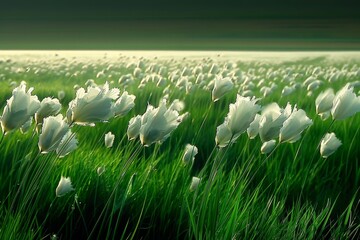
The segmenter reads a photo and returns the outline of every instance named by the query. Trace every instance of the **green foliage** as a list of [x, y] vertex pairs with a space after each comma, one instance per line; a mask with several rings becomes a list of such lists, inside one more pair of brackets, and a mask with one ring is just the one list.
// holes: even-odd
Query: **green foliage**
[[[315, 113], [314, 96], [308, 98], [306, 89], [301, 89], [295, 94], [281, 98], [281, 90], [286, 84], [277, 79], [279, 90], [259, 101], [262, 106], [275, 100], [282, 108], [289, 102], [305, 110], [314, 123], [303, 135], [300, 141], [293, 144], [283, 143], [268, 158], [260, 153], [261, 142], [259, 138], [251, 140], [244, 134], [232, 145], [222, 149], [215, 148], [216, 127], [222, 123], [228, 111], [228, 105], [236, 100], [236, 90], [232, 91], [215, 103], [211, 102], [211, 92], [198, 87], [189, 94], [170, 83], [169, 100], [178, 99], [185, 101], [185, 111], [191, 113], [162, 145], [157, 144], [146, 148], [141, 145], [139, 140], [127, 141], [126, 131], [129, 119], [133, 116], [144, 113], [149, 102], [156, 107], [163, 95], [164, 88], [149, 82], [145, 88], [138, 88], [141, 78], [128, 85], [118, 85], [118, 77], [133, 72], [125, 64], [129, 59], [114, 62], [113, 67], [95, 81], [100, 85], [106, 80], [113, 81], [112, 86], [136, 95], [135, 108], [123, 118], [112, 119], [109, 123], [97, 123], [95, 127], [73, 126], [79, 141], [78, 149], [64, 158], [57, 158], [55, 153], [39, 154], [37, 144], [38, 138], [33, 126], [28, 133], [13, 132], [5, 136], [0, 146], [0, 239], [55, 239], [55, 235], [60, 239], [269, 239], [349, 239], [359, 237], [359, 194], [360, 178], [359, 161], [360, 151], [358, 147], [360, 115], [341, 121], [335, 122], [331, 128], [343, 142], [341, 148], [327, 159], [322, 159], [316, 147], [332, 120], [322, 121]], [[44, 67], [45, 60], [23, 62], [16, 60], [0, 63], [1, 84], [0, 99], [2, 106], [11, 95], [10, 82], [24, 80], [35, 89], [34, 93], [41, 99], [48, 96], [56, 96], [59, 90], [65, 91], [62, 113], [66, 111], [68, 102], [75, 97], [74, 84], [83, 85], [89, 79], [95, 79], [97, 72], [107, 69], [112, 60], [107, 59], [91, 62], [63, 59], [58, 58]], [[341, 68], [346, 65], [342, 62], [331, 62], [321, 58], [314, 61], [306, 60], [278, 63], [238, 62], [237, 66], [244, 72], [257, 71], [262, 67], [274, 70], [290, 67], [302, 73], [306, 67], [320, 66], [325, 69], [329, 67]], [[182, 155], [187, 142], [195, 145], [200, 149], [193, 166], [187, 166], [182, 163]], [[56, 197], [55, 190], [61, 175], [70, 177], [75, 190], [62, 197]], [[167, 60], [159, 59], [154, 61], [176, 69], [191, 66], [204, 60], [179, 60], [174, 64]], [[116, 135], [113, 147], [109, 149], [104, 146], [104, 134], [109, 131]], [[193, 176], [201, 178], [200, 186], [194, 191], [188, 190]], [[348, 80], [344, 78], [330, 85], [337, 90]], [[97, 172], [98, 167], [105, 167], [105, 172], [99, 176]], [[329, 84], [315, 90], [315, 95], [327, 88]], [[15, 72], [17, 68], [31, 70]], [[350, 66], [359, 62], [346, 62]], [[305, 73], [299, 81], [305, 81]]]

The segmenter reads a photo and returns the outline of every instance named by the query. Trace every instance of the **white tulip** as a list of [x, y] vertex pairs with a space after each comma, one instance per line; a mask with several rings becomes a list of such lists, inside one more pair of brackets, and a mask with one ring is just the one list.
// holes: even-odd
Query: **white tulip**
[[227, 116], [225, 121], [233, 136], [234, 140], [244, 132], [245, 132], [250, 125], [254, 120], [257, 113], [261, 108], [261, 106], [256, 104], [257, 99], [248, 97], [243, 97], [237, 94], [237, 98], [235, 103], [229, 105], [229, 112]]
[[327, 133], [324, 137], [321, 142], [320, 151], [320, 153], [323, 158], [327, 158], [328, 157], [336, 151], [342, 144], [340, 140], [338, 139], [334, 133]]
[[130, 119], [127, 131], [127, 135], [129, 140], [131, 140], [135, 139], [139, 135], [141, 126], [141, 117], [142, 116], [138, 115], [137, 116]]
[[271, 141], [264, 142], [261, 147], [261, 152], [262, 154], [266, 154], [270, 153], [273, 150], [276, 145], [276, 140], [269, 140]]
[[127, 91], [125, 91], [115, 103], [113, 109], [115, 117], [121, 117], [126, 115], [135, 105], [134, 101], [135, 101], [136, 96], [132, 95], [129, 95]]
[[11, 98], [7, 100], [7, 103], [3, 111], [1, 118], [1, 124], [2, 130], [5, 135], [10, 131], [15, 130], [19, 128], [27, 122], [31, 116], [35, 114], [35, 112], [40, 108], [40, 103], [37, 97], [31, 95], [33, 88], [30, 88], [26, 93], [26, 84], [22, 83], [21, 85], [13, 90]]
[[119, 94], [119, 89], [115, 88], [109, 90], [109, 86], [107, 81], [102, 88], [96, 87], [88, 87], [87, 92], [82, 88], [78, 89], [76, 94], [76, 98], [69, 103], [69, 108], [67, 112], [67, 116], [69, 123], [75, 123], [79, 125], [86, 125], [95, 126], [94, 122], [105, 121], [109, 120], [110, 118], [114, 116], [113, 107], [113, 100], [117, 99]]
[[53, 116], [59, 113], [62, 107], [58, 99], [55, 98], [53, 99], [49, 97], [47, 97], [42, 100], [40, 104], [40, 107], [35, 114], [35, 118], [36, 124], [42, 123], [44, 118], [51, 116]]
[[313, 124], [312, 120], [307, 117], [305, 111], [301, 109], [297, 110], [296, 106], [295, 106], [291, 114], [288, 118], [283, 124], [282, 128], [280, 129], [279, 142], [288, 142], [292, 143], [295, 142], [301, 138], [301, 134], [305, 129]]
[[233, 89], [234, 84], [233, 83], [229, 77], [224, 78], [220, 77], [216, 77], [214, 81], [214, 87], [212, 91], [212, 100], [215, 102], [219, 100], [220, 98]]
[[329, 114], [326, 113], [330, 112], [331, 109], [333, 105], [333, 101], [335, 96], [334, 93], [333, 89], [330, 88], [320, 93], [318, 96], [315, 101], [316, 109], [316, 113], [320, 115], [323, 118]]
[[185, 107], [185, 103], [184, 102], [179, 100], [180, 99], [175, 99], [169, 107], [170, 110], [175, 110], [175, 111], [179, 112], [183, 111]]
[[32, 124], [33, 120], [33, 117], [30, 117], [29, 120], [24, 123], [20, 128], [21, 133], [23, 133], [23, 134], [27, 132], [30, 128]]
[[63, 100], [65, 96], [65, 91], [61, 90], [59, 91], [58, 92], [58, 98], [59, 100]]
[[248, 97], [243, 97], [237, 94], [237, 99], [235, 103], [229, 105], [229, 113], [225, 119], [224, 123], [218, 126], [215, 140], [217, 145], [220, 147], [224, 147], [228, 145], [230, 141], [233, 142], [244, 132], [249, 128], [250, 124], [255, 120], [255, 116], [261, 107], [256, 104], [257, 99]]
[[176, 129], [180, 122], [178, 120], [179, 115], [177, 111], [168, 109], [167, 110], [165, 101], [163, 101], [158, 108], [153, 108], [150, 104], [141, 119], [140, 138], [141, 142], [144, 146], [149, 146], [156, 142], [161, 142], [165, 141], [169, 137], [171, 132]]
[[186, 118], [187, 120], [190, 115], [189, 112], [185, 112], [185, 113], [179, 116], [177, 120], [179, 121], [177, 122], [181, 122], [180, 123], [186, 120]]
[[56, 150], [57, 155], [61, 158], [67, 155], [71, 152], [75, 150], [77, 147], [78, 142], [76, 138], [74, 133], [71, 132], [71, 130], [69, 130], [62, 139]]
[[296, 89], [292, 86], [288, 87], [290, 86], [285, 86], [282, 91], [282, 96], [287, 96], [293, 93]]
[[111, 148], [113, 145], [115, 137], [115, 135], [110, 132], [109, 131], [106, 135], [105, 133], [105, 145], [107, 148]]
[[360, 111], [360, 97], [357, 97], [353, 91], [353, 88], [348, 85], [350, 84], [346, 84], [336, 95], [334, 98], [333, 102], [333, 106], [331, 110], [331, 114], [332, 114], [334, 120], [342, 120], [348, 117], [355, 115], [356, 113]]
[[265, 97], [266, 97], [272, 94], [273, 93], [273, 89], [269, 87], [264, 87], [266, 86], [262, 87], [260, 90], [260, 93]]
[[320, 149], [320, 153], [323, 158], [327, 158], [328, 157], [336, 151], [342, 144], [340, 140], [336, 137], [335, 133], [326, 133], [326, 134], [322, 140], [321, 139]]
[[229, 144], [232, 137], [232, 134], [226, 123], [223, 123], [217, 127], [217, 130], [215, 140], [217, 146], [221, 148], [224, 147], [225, 147]]
[[101, 166], [97, 168], [97, 172], [98, 176], [102, 175], [105, 171], [105, 167]]
[[187, 144], [185, 148], [185, 150], [182, 160], [185, 164], [193, 163], [196, 155], [197, 155], [198, 151], [197, 147], [193, 145]]
[[191, 183], [190, 187], [190, 191], [195, 191], [198, 187], [201, 181], [201, 179], [197, 177], [193, 177]]
[[61, 197], [65, 195], [70, 192], [75, 190], [72, 185], [71, 181], [69, 177], [65, 178], [66, 177], [61, 176], [61, 178], [56, 189], [56, 195], [57, 197]]
[[64, 120], [62, 115], [60, 114], [56, 116], [56, 117], [52, 116], [45, 118], [43, 124], [41, 133], [39, 136], [39, 140], [38, 145], [41, 152], [42, 153], [47, 153], [56, 150], [64, 136], [69, 130], [70, 129], [68, 125]]
[[278, 105], [277, 103], [272, 103], [268, 105], [263, 109], [259, 123], [259, 135], [261, 139], [262, 143], [270, 140], [273, 139], [278, 136], [281, 128], [286, 119], [288, 118], [291, 113], [291, 105], [288, 103], [285, 109], [281, 109]]
[[252, 121], [247, 129], [247, 133], [249, 138], [252, 139], [253, 139], [258, 135], [259, 131], [259, 123], [261, 116], [262, 115], [256, 114], [254, 119], [253, 122]]
[[319, 86], [323, 83], [319, 80], [315, 80], [315, 81], [310, 83], [307, 88], [308, 91], [314, 91], [319, 88]]

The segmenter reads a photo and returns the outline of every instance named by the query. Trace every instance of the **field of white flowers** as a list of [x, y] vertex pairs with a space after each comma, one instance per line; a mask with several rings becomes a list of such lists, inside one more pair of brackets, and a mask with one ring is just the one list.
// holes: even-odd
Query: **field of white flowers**
[[0, 143], [0, 239], [355, 239], [360, 237], [360, 149], [360, 53], [312, 52], [222, 52], [60, 52], [4, 52], [0, 54], [0, 92], [1, 114], [0, 119], [2, 131]]

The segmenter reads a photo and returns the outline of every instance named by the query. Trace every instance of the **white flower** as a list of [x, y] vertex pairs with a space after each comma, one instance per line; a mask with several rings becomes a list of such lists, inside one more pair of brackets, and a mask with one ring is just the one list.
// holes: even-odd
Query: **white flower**
[[179, 100], [180, 99], [175, 99], [169, 107], [170, 110], [175, 110], [175, 111], [179, 112], [183, 111], [185, 107], [185, 103], [184, 102]]
[[230, 78], [228, 77], [223, 78], [219, 76], [220, 77], [216, 77], [214, 81], [214, 87], [212, 91], [212, 99], [214, 102], [218, 100], [227, 93], [232, 90], [234, 85]]
[[327, 133], [324, 137], [321, 142], [320, 151], [322, 157], [325, 158], [329, 157], [332, 154], [342, 145], [341, 141], [338, 139], [334, 133]]
[[259, 123], [259, 134], [262, 142], [265, 142], [270, 140], [273, 139], [278, 136], [281, 128], [286, 119], [288, 118], [291, 113], [291, 105], [289, 104], [288, 103], [285, 109], [281, 109], [278, 105], [277, 103], [272, 103], [268, 105], [263, 109]]
[[195, 191], [198, 187], [201, 181], [201, 179], [197, 177], [192, 177], [192, 179], [190, 187], [190, 191]]
[[115, 135], [110, 132], [109, 131], [106, 135], [105, 133], [105, 145], [107, 148], [111, 148], [113, 145], [115, 137]]
[[57, 155], [61, 158], [67, 155], [71, 152], [75, 150], [77, 147], [78, 142], [76, 138], [74, 133], [70, 132], [72, 131], [70, 129], [65, 135], [58, 146], [56, 150]]
[[354, 115], [355, 114], [360, 111], [360, 97], [357, 97], [353, 91], [353, 88], [348, 84], [346, 84], [336, 95], [333, 101], [333, 106], [331, 112], [332, 115], [334, 120], [341, 120]]
[[2, 130], [5, 135], [10, 131], [15, 130], [19, 128], [27, 122], [31, 116], [35, 114], [35, 112], [40, 108], [40, 103], [37, 97], [31, 95], [33, 88], [30, 88], [26, 93], [26, 84], [22, 83], [21, 85], [13, 90], [11, 98], [7, 100], [7, 103], [3, 111], [1, 118], [1, 124]]
[[136, 116], [130, 119], [127, 131], [127, 135], [129, 140], [131, 140], [135, 139], [139, 135], [141, 126], [141, 118], [143, 118], [139, 115]]
[[323, 83], [319, 80], [317, 80], [315, 81], [310, 83], [307, 88], [308, 91], [314, 91], [319, 88], [319, 86]]
[[256, 114], [254, 119], [253, 122], [252, 121], [247, 129], [247, 133], [249, 138], [252, 139], [253, 139], [258, 135], [259, 131], [259, 123], [261, 116], [262, 115]]
[[181, 123], [182, 122], [186, 120], [186, 118], [187, 120], [190, 115], [189, 112], [186, 112], [184, 113], [178, 117], [177, 121]]
[[237, 94], [237, 98], [235, 103], [229, 105], [229, 112], [226, 119], [227, 124], [234, 138], [235, 137], [236, 138], [241, 134], [246, 131], [250, 124], [254, 120], [257, 113], [261, 108], [261, 106], [256, 104], [257, 100], [257, 99], [254, 98], [250, 99], [250, 97], [243, 97]]
[[271, 141], [264, 142], [261, 147], [261, 153], [263, 154], [267, 154], [271, 152], [274, 148], [276, 144], [276, 140], [269, 140]]
[[295, 87], [292, 86], [288, 87], [290, 86], [285, 86], [282, 91], [282, 96], [287, 96], [294, 92], [296, 90]]
[[217, 130], [215, 140], [217, 146], [221, 148], [224, 147], [225, 147], [229, 144], [232, 137], [232, 134], [226, 123], [223, 123], [217, 127]]
[[23, 133], [23, 134], [27, 132], [30, 128], [33, 121], [33, 117], [30, 117], [28, 121], [23, 124], [20, 128], [21, 133]]
[[185, 148], [185, 151], [182, 159], [185, 164], [193, 163], [196, 155], [197, 155], [198, 151], [197, 147], [193, 145], [187, 144]]
[[69, 131], [69, 127], [67, 123], [63, 120], [63, 116], [60, 114], [56, 116], [57, 117], [52, 116], [45, 118], [43, 124], [41, 133], [39, 136], [39, 140], [38, 145], [41, 152], [42, 153], [47, 153], [56, 150], [64, 136]]
[[248, 97], [243, 97], [237, 94], [237, 99], [235, 103], [229, 105], [229, 112], [223, 124], [218, 127], [216, 137], [216, 142], [219, 147], [224, 147], [228, 144], [230, 140], [233, 142], [244, 132], [248, 129], [250, 125], [254, 120], [257, 113], [260, 110], [261, 106], [256, 104], [257, 99]]
[[114, 116], [113, 107], [113, 100], [117, 99], [120, 91], [116, 88], [109, 90], [109, 86], [107, 81], [102, 88], [96, 87], [88, 87], [87, 92], [82, 88], [78, 89], [76, 94], [76, 98], [69, 103], [69, 108], [67, 112], [67, 118], [70, 123], [75, 123], [81, 125], [87, 125], [94, 126], [94, 122], [102, 121], [106, 121]]
[[105, 171], [105, 167], [101, 166], [97, 168], [97, 172], [98, 176], [102, 175]]
[[42, 100], [40, 104], [40, 107], [35, 114], [35, 120], [37, 124], [42, 123], [44, 118], [51, 116], [53, 116], [59, 113], [62, 107], [58, 99], [53, 99], [49, 97], [47, 97]]
[[307, 117], [305, 111], [301, 109], [297, 110], [296, 105], [293, 110], [293, 111], [289, 117], [284, 123], [282, 128], [280, 129], [279, 142], [288, 142], [292, 143], [295, 142], [301, 138], [301, 134], [305, 129], [313, 124], [312, 120]]
[[69, 177], [65, 178], [66, 177], [61, 176], [61, 178], [56, 189], [56, 195], [57, 197], [61, 197], [65, 195], [70, 192], [75, 190], [72, 185]]
[[61, 90], [59, 91], [58, 92], [58, 98], [59, 100], [63, 100], [65, 96], [65, 91]]
[[333, 89], [330, 88], [325, 91], [320, 93], [318, 96], [315, 101], [316, 109], [316, 113], [320, 115], [324, 120], [328, 117], [331, 109], [333, 105], [333, 101], [335, 96], [334, 93]]
[[176, 129], [180, 122], [178, 120], [179, 115], [177, 111], [168, 109], [167, 110], [165, 101], [163, 101], [158, 108], [153, 108], [150, 104], [141, 119], [140, 138], [141, 142], [144, 146], [149, 146], [156, 142], [161, 142], [165, 141], [169, 137], [171, 132]]
[[131, 95], [130, 96], [126, 90], [121, 96], [115, 103], [113, 109], [115, 117], [121, 117], [126, 115], [135, 105], [134, 101], [136, 97], [137, 96]]

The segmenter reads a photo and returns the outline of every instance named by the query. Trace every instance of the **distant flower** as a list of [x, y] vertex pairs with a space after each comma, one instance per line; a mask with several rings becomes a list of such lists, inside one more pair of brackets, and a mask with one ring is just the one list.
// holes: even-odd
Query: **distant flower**
[[47, 97], [42, 100], [40, 104], [40, 107], [35, 114], [35, 118], [36, 124], [38, 124], [42, 123], [44, 118], [51, 116], [53, 116], [59, 113], [62, 107], [58, 99], [53, 99], [49, 97]]
[[65, 97], [65, 91], [61, 90], [59, 91], [58, 92], [58, 98], [60, 101], [64, 99]]
[[307, 88], [308, 91], [314, 91], [319, 88], [319, 86], [323, 83], [319, 80], [315, 80], [315, 81], [310, 83]]
[[266, 154], [270, 153], [273, 150], [276, 145], [276, 140], [269, 140], [271, 141], [264, 142], [261, 147], [261, 152], [262, 154]]
[[72, 185], [69, 177], [66, 178], [64, 177], [62, 175], [58, 185], [56, 189], [56, 195], [57, 197], [61, 197], [65, 195], [70, 192], [75, 190]]
[[179, 112], [183, 111], [185, 107], [185, 103], [184, 102], [179, 100], [180, 99], [175, 99], [169, 107], [170, 110], [175, 110], [175, 111]]
[[295, 106], [291, 114], [285, 122], [280, 130], [279, 141], [282, 142], [288, 142], [292, 143], [295, 142], [301, 138], [301, 134], [305, 129], [313, 124], [312, 120], [307, 117], [305, 111], [301, 109], [297, 110], [296, 106]]
[[195, 191], [198, 187], [201, 181], [201, 179], [197, 177], [192, 177], [192, 179], [190, 187], [190, 191]]
[[98, 176], [102, 175], [105, 171], [105, 167], [101, 166], [97, 168], [97, 172]]
[[288, 87], [290, 86], [285, 86], [282, 91], [282, 96], [287, 96], [291, 94], [296, 90], [295, 87], [292, 86]]
[[105, 145], [107, 148], [111, 148], [113, 145], [115, 137], [115, 135], [110, 132], [109, 131], [106, 135], [105, 133]]
[[322, 157], [325, 158], [329, 157], [332, 154], [342, 145], [341, 141], [338, 139], [334, 133], [327, 133], [324, 137], [321, 142], [320, 151]]
[[316, 113], [320, 115], [323, 120], [324, 120], [330, 115], [330, 111], [333, 105], [333, 101], [335, 96], [334, 93], [333, 89], [330, 88], [325, 91], [320, 93], [316, 99], [315, 101], [316, 109]]
[[193, 145], [187, 144], [185, 148], [185, 151], [182, 159], [185, 164], [189, 164], [194, 162], [195, 156], [197, 155], [198, 151], [197, 147]]
[[138, 137], [140, 133], [141, 123], [141, 115], [138, 115], [130, 119], [127, 131], [127, 135], [129, 140], [132, 140]]
[[358, 112], [360, 111], [360, 97], [357, 97], [353, 91], [353, 88], [348, 84], [346, 84], [336, 95], [334, 98], [333, 102], [333, 106], [331, 110], [331, 114], [332, 114], [334, 120], [342, 120], [346, 118], [354, 115]]
[[137, 96], [131, 95], [130, 96], [126, 90], [115, 103], [113, 109], [115, 117], [121, 117], [126, 115], [135, 105], [134, 101], [136, 97]]
[[180, 122], [178, 120], [179, 115], [177, 111], [168, 109], [166, 108], [166, 104], [163, 100], [158, 108], [153, 108], [150, 104], [141, 119], [140, 137], [141, 143], [145, 146], [149, 146], [156, 142], [161, 142], [165, 141], [169, 137], [171, 132], [176, 129]]
[[223, 78], [219, 76], [220, 77], [216, 77], [214, 81], [214, 87], [212, 91], [212, 99], [215, 103], [218, 100], [227, 93], [232, 90], [234, 85], [230, 78], [229, 77]]
[[35, 114], [35, 112], [40, 108], [40, 103], [37, 97], [31, 95], [33, 88], [30, 88], [26, 93], [26, 84], [22, 83], [21, 85], [13, 90], [13, 94], [11, 98], [7, 100], [7, 103], [3, 111], [1, 118], [1, 126], [4, 134], [6, 135], [9, 131], [15, 130], [19, 128], [27, 122], [31, 116]]
[[114, 116], [113, 107], [113, 100], [118, 99], [119, 91], [116, 87], [110, 90], [107, 81], [102, 88], [98, 87], [88, 87], [87, 92], [82, 88], [78, 89], [76, 94], [76, 98], [69, 103], [69, 108], [67, 112], [67, 116], [69, 123], [75, 123], [81, 125], [87, 125], [94, 126], [96, 122], [109, 120], [110, 118]]

